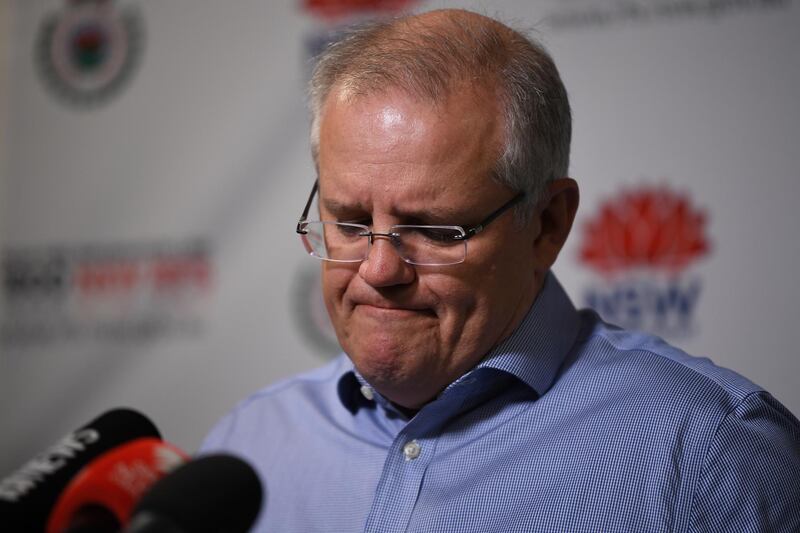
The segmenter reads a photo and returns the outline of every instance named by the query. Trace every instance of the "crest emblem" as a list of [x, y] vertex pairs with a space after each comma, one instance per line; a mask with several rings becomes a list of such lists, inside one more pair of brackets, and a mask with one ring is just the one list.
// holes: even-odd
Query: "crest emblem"
[[113, 0], [71, 0], [60, 13], [50, 15], [43, 21], [36, 46], [37, 67], [46, 86], [61, 100], [80, 107], [86, 107], [104, 103], [120, 92], [138, 65], [141, 57], [143, 32], [141, 19], [137, 10], [132, 7], [121, 9], [115, 6]]

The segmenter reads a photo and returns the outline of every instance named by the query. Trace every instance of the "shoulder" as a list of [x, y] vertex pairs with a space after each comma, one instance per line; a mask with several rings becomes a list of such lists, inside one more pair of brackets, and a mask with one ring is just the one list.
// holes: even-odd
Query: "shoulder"
[[[800, 424], [792, 414], [764, 389], [732, 370], [716, 365], [709, 358], [692, 356], [653, 335], [623, 330], [604, 323], [591, 313], [586, 313], [583, 330], [561, 376], [552, 389], [562, 404], [568, 399], [574, 417], [591, 412], [600, 425], [631, 436], [646, 434], [658, 442], [655, 446], [680, 448], [684, 454], [690, 454], [694, 464], [702, 464], [708, 452], [715, 445], [724, 447], [723, 436], [726, 430], [735, 432], [737, 427], [747, 426], [747, 433], [756, 428], [763, 428], [773, 441], [787, 448], [792, 441], [797, 449]], [[727, 444], [735, 448], [735, 441]]]
[[341, 355], [326, 365], [277, 382], [254, 393], [240, 402], [215, 425], [205, 439], [201, 447], [201, 452], [225, 449], [232, 450], [264, 441], [264, 436], [295, 429], [299, 420], [310, 420], [315, 417], [328, 418], [332, 416], [337, 404], [337, 384], [341, 376], [352, 367], [345, 355]]
[[692, 356], [652, 335], [624, 330], [605, 324], [590, 312], [583, 312], [585, 326], [560, 378], [553, 387], [556, 405], [570, 405], [569, 416], [578, 419], [580, 428], [592, 427], [592, 434], [623, 451], [626, 463], [647, 469], [649, 477], [663, 477], [677, 491], [680, 508], [687, 511], [681, 520], [689, 531], [719, 530], [721, 523], [730, 531], [800, 531], [800, 421], [765, 390], [734, 371], [717, 365], [707, 358]]
[[748, 395], [731, 410], [718, 426], [705, 454], [691, 509], [691, 531], [707, 531], [724, 522], [730, 530], [745, 531], [800, 531], [800, 426], [800, 422], [782, 405], [769, 394], [762, 391]]
[[236, 406], [235, 410], [245, 410], [263, 403], [290, 401], [297, 397], [305, 397], [314, 396], [323, 392], [328, 385], [335, 384], [341, 375], [353, 367], [345, 355], [342, 354], [323, 366], [304, 372], [276, 382], [254, 393]]
[[610, 388], [620, 388], [642, 400], [649, 396], [654, 397], [659, 401], [687, 403], [717, 417], [719, 421], [751, 395], [765, 392], [761, 387], [734, 371], [717, 365], [709, 358], [690, 355], [656, 336], [646, 333], [626, 330], [604, 323], [591, 312], [583, 312], [587, 326], [576, 347], [580, 359], [575, 364], [584, 366], [596, 380], [599, 375], [607, 377]]
[[571, 367], [565, 374], [577, 376], [571, 390], [593, 390], [590, 405], [606, 405], [599, 416], [617, 432], [635, 439], [644, 430], [651, 437], [648, 454], [667, 457], [681, 464], [682, 476], [690, 498], [689, 531], [714, 530], [724, 523], [733, 531], [800, 531], [800, 431], [800, 423], [794, 415], [764, 389], [732, 370], [718, 366], [706, 357], [694, 357], [652, 335], [622, 330], [604, 323], [590, 314], [586, 314], [586, 327], [577, 348]]

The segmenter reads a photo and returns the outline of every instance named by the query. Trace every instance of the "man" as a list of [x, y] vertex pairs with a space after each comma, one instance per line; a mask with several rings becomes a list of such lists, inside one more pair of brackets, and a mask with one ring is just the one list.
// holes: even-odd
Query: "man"
[[297, 228], [309, 253], [321, 259], [325, 302], [345, 355], [320, 369], [267, 388], [242, 403], [212, 431], [202, 449], [232, 451], [248, 459], [261, 475], [269, 494], [257, 528], [261, 531], [483, 532], [546, 531], [800, 531], [800, 423], [770, 395], [737, 374], [689, 356], [655, 338], [623, 331], [601, 322], [591, 311], [577, 312], [549, 270], [568, 236], [578, 203], [578, 186], [567, 174], [570, 133], [569, 104], [555, 66], [543, 49], [496, 21], [469, 12], [448, 10], [413, 16], [356, 31], [323, 53], [312, 79], [312, 150], [319, 174]]

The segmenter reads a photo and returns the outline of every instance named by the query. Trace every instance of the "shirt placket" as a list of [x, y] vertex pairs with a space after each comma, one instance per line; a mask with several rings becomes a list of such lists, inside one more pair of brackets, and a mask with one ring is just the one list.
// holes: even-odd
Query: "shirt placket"
[[393, 443], [388, 454], [365, 527], [364, 532], [385, 533], [401, 532], [405, 531], [410, 520], [420, 491], [425, 472], [433, 457], [437, 438], [415, 438], [404, 430]]
[[466, 395], [461, 391], [453, 391], [424, 408], [400, 431], [390, 447], [376, 491], [375, 497], [366, 521], [364, 531], [371, 533], [385, 533], [406, 532], [410, 522], [421, 491], [426, 471], [434, 459], [436, 447], [441, 437], [441, 431], [445, 424], [462, 409]]

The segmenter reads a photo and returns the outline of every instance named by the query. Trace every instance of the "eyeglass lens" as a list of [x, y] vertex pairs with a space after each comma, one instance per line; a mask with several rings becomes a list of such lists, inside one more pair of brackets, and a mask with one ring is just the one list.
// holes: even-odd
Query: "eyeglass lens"
[[466, 242], [458, 239], [464, 237], [464, 231], [457, 227], [400, 225], [391, 227], [387, 234], [378, 233], [373, 236], [367, 227], [363, 225], [322, 221], [305, 222], [304, 228], [307, 232], [304, 236], [303, 241], [308, 253], [319, 258], [333, 261], [354, 262], [366, 259], [369, 252], [370, 241], [379, 238], [388, 238], [392, 243], [403, 260], [410, 263], [420, 265], [445, 265], [463, 262], [466, 255]]

